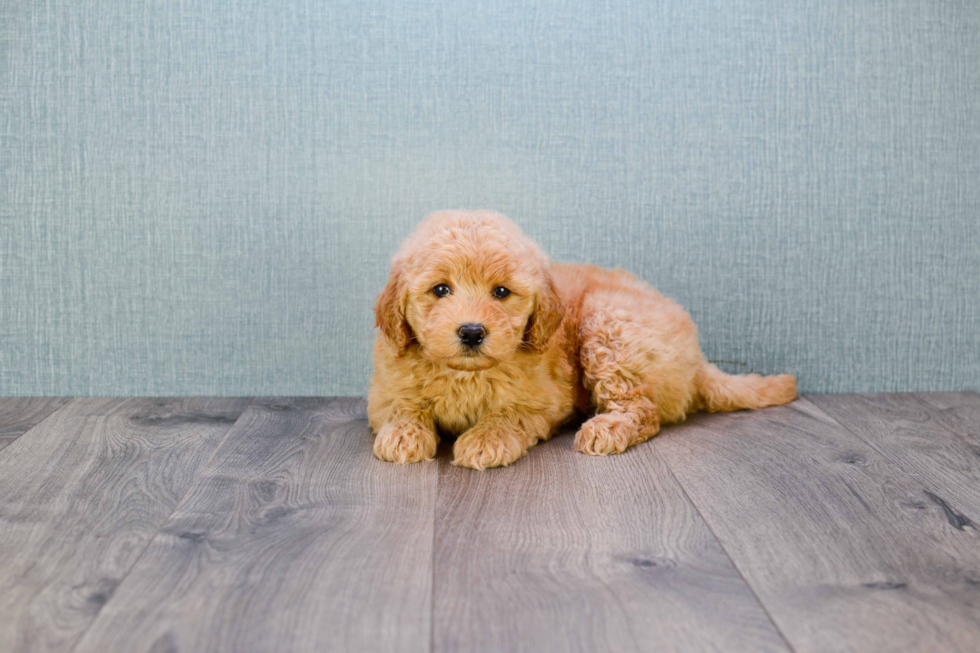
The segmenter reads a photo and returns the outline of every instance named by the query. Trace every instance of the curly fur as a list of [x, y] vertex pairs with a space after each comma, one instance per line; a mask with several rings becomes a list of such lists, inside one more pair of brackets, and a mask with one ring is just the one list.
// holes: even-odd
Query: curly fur
[[[681, 307], [629, 273], [586, 265], [556, 265], [506, 217], [490, 211], [445, 211], [427, 216], [392, 259], [390, 277], [375, 306], [377, 334], [368, 412], [376, 436], [374, 452], [382, 460], [408, 463], [433, 459], [441, 435], [456, 435], [453, 463], [477, 469], [509, 465], [527, 453], [537, 441], [547, 439], [575, 412], [591, 415], [576, 434], [575, 449], [592, 456], [618, 453], [657, 434], [661, 424], [682, 421], [690, 412], [753, 409], [791, 402], [797, 395], [793, 376], [728, 375], [704, 360], [698, 344], [696, 327]], [[484, 324], [488, 335], [476, 353], [462, 346], [456, 332], [466, 323]], [[439, 284], [449, 284], [453, 294], [439, 299], [431, 290]], [[491, 294], [498, 285], [513, 291], [501, 300]]]

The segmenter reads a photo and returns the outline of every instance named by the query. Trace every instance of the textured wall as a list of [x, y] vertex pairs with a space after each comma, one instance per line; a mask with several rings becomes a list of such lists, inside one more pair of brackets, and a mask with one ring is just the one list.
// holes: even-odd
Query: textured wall
[[159, 1], [6, 0], [0, 11], [0, 394], [363, 394], [369, 369], [373, 301], [397, 243], [428, 210], [456, 207], [491, 207], [512, 216], [556, 258], [629, 268], [687, 306], [700, 325], [708, 357], [739, 361], [758, 371], [794, 371], [806, 391], [980, 389], [980, 2], [809, 0], [692, 0], [555, 3], [467, 2]]

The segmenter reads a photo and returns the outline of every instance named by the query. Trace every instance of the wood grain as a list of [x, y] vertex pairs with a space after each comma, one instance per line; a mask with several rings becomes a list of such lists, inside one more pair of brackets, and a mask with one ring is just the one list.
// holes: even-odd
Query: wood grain
[[0, 456], [0, 598], [0, 652], [70, 651], [190, 486], [197, 471], [210, 456], [246, 404], [246, 400], [224, 399], [127, 400], [75, 399], [8, 446]]
[[51, 397], [0, 397], [0, 451], [6, 447], [24, 433], [68, 402], [69, 398]]
[[902, 470], [889, 456], [848, 431], [815, 405], [802, 398], [792, 405], [755, 412], [694, 416], [687, 424], [667, 428], [653, 443], [794, 649], [799, 652], [924, 650], [973, 651], [980, 649], [980, 542], [974, 529], [954, 526], [942, 508], [925, 494], [931, 487]]
[[642, 444], [625, 455], [597, 458], [572, 452], [573, 433], [567, 433], [534, 448], [529, 455], [511, 467], [478, 473], [449, 465], [447, 457], [441, 458], [436, 518], [434, 584], [434, 652], [456, 651], [787, 651], [786, 646], [761, 607], [653, 448]]
[[980, 397], [973, 392], [911, 395], [818, 396], [764, 411], [696, 416], [620, 456], [596, 459], [571, 452], [571, 433], [539, 446], [513, 467], [481, 473], [450, 466], [446, 446], [438, 463], [401, 466], [376, 461], [360, 399], [258, 399], [245, 399], [0, 400], [0, 433], [19, 434], [0, 454], [0, 650], [99, 653], [226, 651], [517, 651], [746, 650], [805, 651], [980, 650]]
[[924, 485], [923, 495], [956, 526], [962, 529], [980, 523], [980, 397], [973, 393], [938, 393], [933, 395], [885, 394], [863, 395], [815, 395], [810, 399], [850, 432], [874, 448], [903, 471], [919, 480]]
[[980, 460], [980, 394], [973, 392], [961, 393], [920, 393], [913, 395], [931, 408], [934, 420], [947, 431], [955, 435], [961, 442], [965, 443], [969, 451], [976, 459]]
[[244, 414], [178, 508], [78, 646], [78, 653], [116, 651], [244, 652], [255, 651], [428, 651], [430, 643], [432, 536], [436, 467], [433, 463], [403, 466], [379, 462], [371, 454], [372, 436], [366, 422], [363, 399], [258, 401]]

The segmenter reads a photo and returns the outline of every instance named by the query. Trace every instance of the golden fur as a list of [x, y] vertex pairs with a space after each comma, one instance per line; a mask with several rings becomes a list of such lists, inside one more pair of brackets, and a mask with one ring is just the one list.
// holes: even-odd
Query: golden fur
[[[456, 436], [453, 463], [477, 469], [510, 465], [540, 440], [548, 439], [575, 412], [591, 415], [576, 434], [575, 449], [594, 456], [618, 453], [657, 434], [661, 424], [682, 421], [690, 412], [752, 409], [791, 402], [797, 394], [793, 376], [728, 375], [704, 360], [698, 344], [696, 326], [681, 307], [629, 273], [586, 265], [553, 265], [545, 254], [506, 217], [489, 211], [448, 211], [430, 214], [404, 243], [392, 260], [390, 277], [376, 304], [377, 335], [368, 412], [376, 436], [374, 451], [379, 459], [404, 463], [433, 459], [441, 433]], [[488, 335], [476, 352], [463, 347], [457, 332], [462, 324], [483, 324]], [[446, 283], [452, 294], [439, 298], [432, 289]], [[502, 300], [492, 294], [498, 285], [512, 292]]]

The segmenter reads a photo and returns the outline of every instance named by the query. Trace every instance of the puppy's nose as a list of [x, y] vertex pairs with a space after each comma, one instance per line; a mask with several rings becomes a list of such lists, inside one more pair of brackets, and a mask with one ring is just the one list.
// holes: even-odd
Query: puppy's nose
[[486, 336], [486, 330], [482, 324], [464, 324], [458, 329], [458, 334], [463, 345], [473, 348], [481, 344]]

